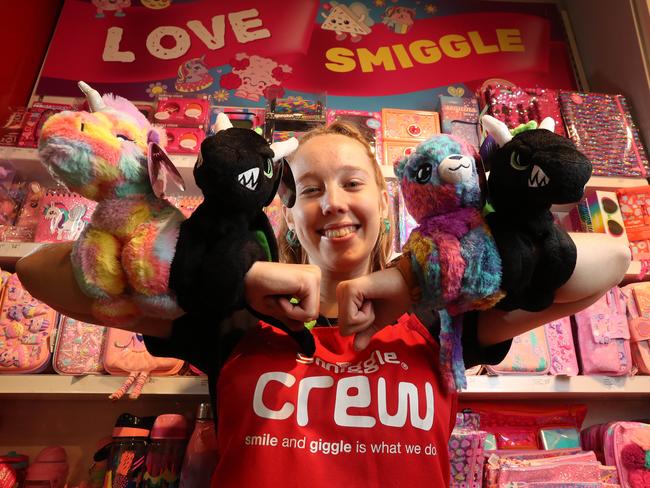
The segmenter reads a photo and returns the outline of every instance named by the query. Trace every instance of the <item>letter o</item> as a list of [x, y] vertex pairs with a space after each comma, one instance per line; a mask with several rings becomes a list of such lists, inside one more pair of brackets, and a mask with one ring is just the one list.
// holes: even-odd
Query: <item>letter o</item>
[[[184, 29], [173, 26], [160, 26], [153, 30], [148, 36], [146, 42], [146, 46], [149, 52], [155, 57], [162, 59], [175, 59], [181, 57], [189, 50], [191, 43], [189, 34]], [[174, 38], [175, 44], [174, 48], [166, 48], [162, 46], [161, 41], [166, 36], [170, 36]]]

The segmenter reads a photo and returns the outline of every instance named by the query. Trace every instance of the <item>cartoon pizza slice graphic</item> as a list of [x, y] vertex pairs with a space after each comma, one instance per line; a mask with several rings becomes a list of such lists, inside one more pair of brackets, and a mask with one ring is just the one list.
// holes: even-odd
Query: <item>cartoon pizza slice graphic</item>
[[337, 40], [344, 40], [349, 33], [353, 42], [360, 40], [361, 36], [369, 34], [371, 31], [370, 27], [364, 22], [364, 14], [359, 15], [352, 9], [345, 5], [331, 2], [332, 8], [330, 12], [322, 23], [321, 29], [335, 31]]

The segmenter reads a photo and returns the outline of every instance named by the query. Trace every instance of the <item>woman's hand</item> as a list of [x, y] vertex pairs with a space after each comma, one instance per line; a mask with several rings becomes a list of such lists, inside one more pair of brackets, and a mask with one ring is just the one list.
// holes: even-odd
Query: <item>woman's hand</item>
[[[262, 314], [271, 316], [281, 321], [293, 330], [303, 330], [304, 323], [318, 318], [320, 303], [320, 291], [321, 273], [320, 268], [314, 265], [290, 264], [258, 261], [254, 263], [245, 276], [245, 297], [248, 304], [252, 309]], [[294, 303], [289, 302], [291, 298], [296, 298], [298, 302]]]
[[386, 269], [351, 280], [341, 282], [337, 287], [338, 313], [339, 311], [338, 323], [341, 335], [355, 335], [354, 346], [356, 350], [362, 350], [366, 348], [375, 333], [387, 326], [394, 324], [401, 315], [408, 311], [411, 301], [408, 287], [400, 272], [395, 269]]

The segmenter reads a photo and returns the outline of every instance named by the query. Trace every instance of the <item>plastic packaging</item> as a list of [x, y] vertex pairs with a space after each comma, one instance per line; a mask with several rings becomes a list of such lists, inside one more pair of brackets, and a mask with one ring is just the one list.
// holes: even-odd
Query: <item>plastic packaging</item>
[[209, 403], [201, 403], [197, 410], [196, 423], [187, 448], [181, 474], [180, 488], [209, 488], [212, 475], [216, 465], [217, 457], [217, 444], [211, 407]]
[[181, 469], [187, 443], [188, 424], [184, 416], [176, 414], [165, 414], [157, 417], [151, 431], [150, 438], [151, 442], [148, 448], [145, 465], [145, 472], [142, 485], [143, 488], [177, 488], [179, 485]]

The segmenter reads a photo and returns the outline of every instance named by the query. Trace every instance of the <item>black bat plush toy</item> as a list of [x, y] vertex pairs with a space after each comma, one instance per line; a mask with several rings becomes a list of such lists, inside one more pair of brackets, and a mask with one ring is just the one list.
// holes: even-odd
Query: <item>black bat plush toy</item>
[[[179, 305], [186, 312], [213, 323], [244, 307], [244, 276], [255, 261], [278, 261], [277, 243], [271, 225], [262, 209], [272, 201], [283, 181], [281, 196], [285, 205], [292, 206], [295, 199], [295, 183], [284, 157], [297, 148], [297, 139], [270, 144], [253, 130], [233, 127], [225, 114], [219, 114], [215, 133], [204, 140], [193, 172], [196, 183], [203, 193], [204, 199], [191, 216], [182, 223], [170, 272], [170, 287], [176, 294]], [[302, 353], [312, 357], [315, 347], [310, 330], [293, 331], [277, 320], [256, 313], [261, 319], [287, 332], [299, 345]]]
[[505, 124], [486, 114], [482, 119], [483, 126], [496, 143], [491, 151], [482, 149], [486, 166], [489, 170], [488, 187], [488, 199], [494, 211], [486, 216], [502, 259], [502, 288], [508, 293], [496, 306], [504, 310], [522, 309], [537, 312], [549, 306], [554, 300], [555, 290], [565, 283], [573, 273], [576, 261], [576, 248], [570, 236], [554, 223], [551, 206], [555, 204], [565, 204], [579, 201], [592, 172], [592, 164], [575, 146], [571, 140], [554, 133], [554, 122], [552, 118], [545, 118], [537, 129], [522, 131], [513, 136]]

